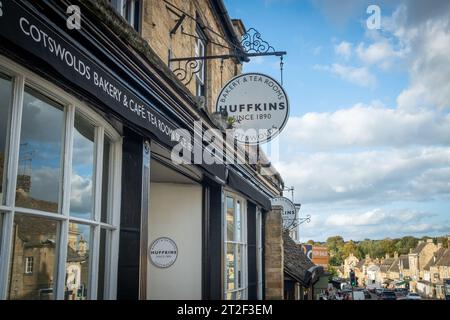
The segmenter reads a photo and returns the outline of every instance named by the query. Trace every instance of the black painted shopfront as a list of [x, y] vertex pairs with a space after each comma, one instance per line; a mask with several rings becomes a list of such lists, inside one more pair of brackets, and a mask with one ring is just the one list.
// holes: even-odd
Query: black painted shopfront
[[[147, 249], [151, 242], [148, 232], [156, 218], [148, 215], [152, 210], [152, 185], [164, 196], [164, 188], [189, 188], [200, 200], [192, 205], [200, 208], [198, 226], [201, 231], [195, 254], [200, 253], [199, 290], [201, 299], [245, 298], [255, 299], [264, 297], [264, 276], [257, 277], [264, 271], [263, 230], [264, 215], [270, 208], [270, 191], [259, 188], [251, 172], [243, 166], [226, 165], [190, 165], [176, 166], [169, 160], [170, 150], [178, 142], [171, 140], [172, 129], [183, 128], [192, 132], [192, 125], [197, 116], [184, 107], [195, 103], [182, 87], [173, 80], [169, 70], [138, 54], [118, 36], [117, 32], [98, 22], [97, 12], [88, 5], [89, 1], [75, 1], [83, 10], [82, 30], [67, 30], [66, 25], [66, 8], [69, 1], [2, 1], [2, 14], [0, 18], [0, 49], [1, 75], [10, 71], [15, 83], [24, 77], [26, 89], [28, 76], [20, 75], [21, 69], [32, 78], [41, 79], [74, 98], [74, 103], [87, 106], [105, 122], [106, 129], [95, 129], [101, 132], [114, 131], [121, 139], [120, 161], [108, 172], [104, 170], [103, 178], [111, 176], [110, 182], [102, 189], [104, 194], [117, 188], [117, 193], [107, 195], [109, 200], [93, 202], [112, 211], [117, 206], [117, 225], [104, 226], [101, 217], [89, 224], [92, 250], [102, 252], [102, 243], [110, 243], [105, 248], [105, 259], [90, 261], [89, 288], [93, 288], [86, 298], [148, 299], [152, 285], [148, 271], [153, 267], [149, 261]], [[224, 256], [245, 249], [247, 253], [242, 290], [238, 288], [227, 291], [228, 282], [225, 275]], [[51, 214], [17, 209], [11, 197], [11, 203], [2, 203], [2, 229], [7, 230], [5, 223], [13, 227], [12, 217], [34, 214], [51, 217]], [[51, 283], [52, 298], [64, 298], [63, 290], [68, 291], [67, 270], [59, 266]], [[2, 299], [10, 298], [12, 268], [6, 262], [1, 265]], [[236, 215], [229, 219], [241, 219], [245, 230], [230, 231], [223, 225], [229, 211]], [[13, 240], [12, 231], [1, 233], [3, 247]], [[1, 248], [2, 257], [9, 261], [15, 250]], [[77, 255], [74, 254], [73, 264], [80, 259], [80, 232], [78, 232]], [[68, 235], [55, 237], [64, 244], [70, 241], [70, 230]], [[116, 265], [102, 271], [109, 258]], [[74, 225], [68, 212], [68, 219], [56, 223]], [[120, 179], [112, 180], [113, 172], [120, 172]], [[70, 246], [68, 251], [56, 251], [55, 255], [71, 253]], [[63, 109], [66, 114], [72, 107], [69, 102]], [[13, 173], [14, 166], [9, 162], [8, 175]], [[120, 196], [120, 204], [113, 204], [116, 196]], [[113, 186], [111, 181], [121, 181], [120, 186]], [[60, 209], [64, 216], [64, 200]], [[21, 158], [9, 155], [9, 160]], [[235, 233], [245, 234], [245, 240]], [[83, 224], [84, 220], [73, 220]], [[7, 141], [15, 141], [13, 136]], [[103, 226], [107, 231], [104, 237]], [[62, 159], [62, 168], [66, 165]]]

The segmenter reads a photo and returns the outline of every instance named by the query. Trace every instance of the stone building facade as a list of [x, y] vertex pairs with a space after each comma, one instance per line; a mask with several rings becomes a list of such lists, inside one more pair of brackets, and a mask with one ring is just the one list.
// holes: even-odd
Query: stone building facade
[[[171, 151], [178, 142], [172, 134], [178, 128], [194, 135], [193, 122], [202, 121], [201, 134], [212, 129], [220, 131], [216, 142], [232, 148], [214, 112], [214, 100], [223, 83], [241, 72], [244, 60], [239, 37], [246, 31], [243, 22], [229, 18], [223, 0], [169, 1], [143, 0], [73, 0], [82, 12], [82, 30], [69, 30], [66, 23], [67, 1], [4, 1], [0, 23], [0, 96], [5, 103], [1, 105], [0, 141], [8, 150], [0, 155], [1, 190], [0, 299], [41, 298], [67, 299], [257, 299], [282, 297], [282, 241], [264, 242], [267, 232], [276, 237], [282, 227], [278, 217], [272, 219], [271, 199], [282, 194], [283, 180], [271, 164], [263, 168], [246, 160], [258, 149], [248, 147], [242, 164], [209, 164], [175, 165], [171, 159]], [[168, 237], [178, 246], [176, 261], [170, 268], [160, 268], [149, 256], [149, 246]], [[204, 73], [188, 71], [185, 79], [174, 59], [216, 54], [234, 56], [223, 60], [215, 58], [191, 67]], [[18, 169], [26, 145], [32, 145], [40, 156], [25, 180]], [[90, 160], [88, 171], [72, 174], [80, 166], [77, 149], [80, 140]], [[34, 176], [38, 169], [52, 169], [53, 175], [43, 175], [53, 189]], [[33, 107], [53, 116], [51, 123], [26, 110]], [[81, 175], [92, 188], [75, 189], [77, 175]], [[50, 143], [47, 136], [58, 140], [54, 148], [43, 148]], [[77, 224], [81, 233], [74, 236], [71, 224]], [[55, 46], [64, 50], [63, 57], [55, 53]], [[211, 151], [203, 143], [199, 148], [202, 153]], [[24, 134], [31, 128], [42, 134]], [[7, 120], [2, 114], [17, 115]], [[272, 268], [265, 274], [266, 263]]]
[[391, 288], [402, 287], [406, 287], [410, 290], [418, 293], [424, 297], [431, 298], [444, 299], [444, 293], [445, 280], [450, 278], [450, 248], [445, 248], [442, 243], [434, 244], [432, 238], [425, 241], [421, 240], [415, 248], [411, 249], [409, 253], [399, 255], [396, 251], [393, 256], [386, 255], [383, 259], [374, 259], [367, 255], [364, 259], [358, 260], [355, 256], [351, 255], [344, 260], [344, 264], [339, 274], [342, 278], [348, 278], [347, 270], [353, 268], [361, 286], [370, 286]]

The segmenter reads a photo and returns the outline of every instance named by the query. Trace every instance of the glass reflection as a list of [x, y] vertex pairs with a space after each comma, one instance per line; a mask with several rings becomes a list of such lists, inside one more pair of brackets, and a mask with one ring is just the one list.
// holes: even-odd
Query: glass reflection
[[111, 144], [108, 138], [106, 136], [104, 142], [103, 158], [103, 162], [102, 183], [102, 192], [101, 215], [101, 222], [110, 223], [108, 215], [108, 195], [111, 193], [108, 191], [109, 183], [109, 173], [111, 154]]
[[236, 245], [237, 254], [236, 255], [236, 260], [237, 280], [237, 286], [238, 288], [242, 288], [243, 286], [243, 269], [242, 250], [242, 245]]
[[234, 230], [235, 226], [234, 219], [234, 202], [233, 198], [227, 196], [226, 201], [226, 206], [227, 210], [226, 211], [227, 231], [227, 241], [234, 241], [235, 236], [234, 235]]
[[6, 166], [6, 150], [8, 131], [8, 123], [10, 116], [11, 102], [12, 84], [11, 79], [4, 75], [0, 74], [0, 204], [3, 203], [3, 198], [4, 190], [3, 192], [4, 178], [5, 178], [4, 174]]
[[99, 265], [98, 278], [97, 299], [99, 300], [103, 300], [104, 298], [105, 285], [106, 265], [107, 243], [107, 241], [108, 231], [102, 228], [100, 232], [100, 236]]
[[236, 211], [235, 216], [236, 224], [235, 222], [236, 227], [235, 236], [235, 241], [239, 242], [242, 241], [241, 232], [241, 223], [242, 225], [241, 218], [241, 203], [238, 199], [236, 202]]
[[89, 253], [91, 234], [89, 226], [70, 222], [69, 226], [68, 243], [66, 267], [65, 288], [65, 300], [83, 300], [87, 299], [88, 295], [89, 269], [90, 271], [89, 260]]
[[72, 165], [71, 186], [70, 209], [70, 215], [76, 217], [88, 219], [92, 217], [92, 211], [94, 164], [94, 142], [95, 130], [92, 125], [77, 114], [75, 115], [74, 129]]
[[11, 273], [9, 281], [8, 299], [46, 300], [55, 298], [53, 292], [55, 280], [54, 277], [56, 265], [56, 246], [57, 222], [48, 219], [26, 216], [27, 215], [16, 214], [14, 218], [13, 242], [11, 258]]
[[24, 93], [23, 110], [21, 129], [19, 161], [19, 167], [17, 179], [16, 198], [16, 205], [22, 207], [52, 212], [59, 212], [59, 203], [61, 172], [62, 143], [64, 135], [64, 115], [63, 108], [34, 90], [30, 88], [26, 88]]
[[227, 286], [227, 290], [234, 290], [235, 288], [235, 245], [228, 242], [227, 247], [227, 275], [226, 280]]

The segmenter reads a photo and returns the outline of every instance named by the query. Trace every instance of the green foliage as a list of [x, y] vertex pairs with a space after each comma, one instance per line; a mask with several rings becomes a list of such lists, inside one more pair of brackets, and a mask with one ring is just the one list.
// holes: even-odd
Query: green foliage
[[[345, 258], [346, 258], [352, 253], [359, 259], [364, 259], [368, 254], [372, 258], [384, 258], [387, 252], [392, 257], [395, 251], [399, 254], [407, 254], [409, 251], [417, 246], [419, 239], [412, 236], [407, 236], [396, 239], [392, 239], [388, 238], [380, 240], [373, 240], [367, 239], [357, 242], [351, 240], [346, 242], [344, 240], [341, 236], [331, 236], [326, 241], [326, 245], [328, 246], [330, 254], [330, 260], [329, 262], [330, 266], [339, 266], [343, 264]], [[444, 248], [448, 246], [448, 240], [446, 236], [432, 238], [435, 243], [439, 242], [443, 243]], [[420, 239], [426, 240], [431, 237], [424, 237]], [[313, 242], [311, 239], [308, 243]]]

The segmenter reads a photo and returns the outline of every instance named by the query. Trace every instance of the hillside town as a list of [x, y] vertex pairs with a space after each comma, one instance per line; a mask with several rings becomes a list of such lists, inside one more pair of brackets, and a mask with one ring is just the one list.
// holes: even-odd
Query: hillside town
[[426, 240], [420, 240], [415, 248], [411, 248], [409, 253], [400, 255], [396, 252], [391, 256], [387, 253], [384, 258], [373, 258], [368, 255], [363, 259], [359, 259], [352, 253], [345, 259], [343, 264], [337, 270], [337, 274], [340, 279], [348, 279], [352, 269], [356, 275], [357, 286], [374, 291], [382, 289], [386, 289], [416, 293], [422, 298], [427, 299], [445, 299], [445, 286], [450, 277], [450, 246], [444, 247], [442, 242], [434, 243], [432, 238]]

